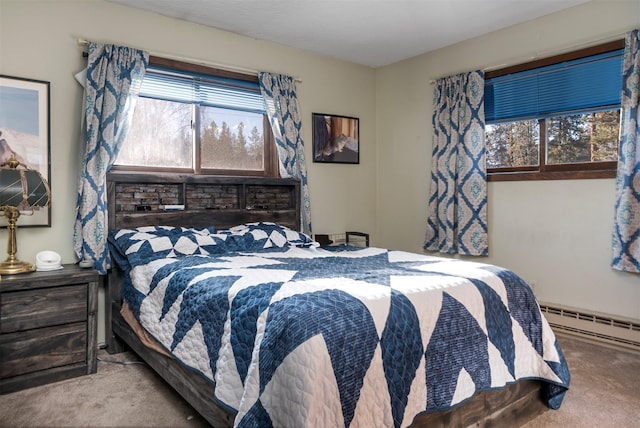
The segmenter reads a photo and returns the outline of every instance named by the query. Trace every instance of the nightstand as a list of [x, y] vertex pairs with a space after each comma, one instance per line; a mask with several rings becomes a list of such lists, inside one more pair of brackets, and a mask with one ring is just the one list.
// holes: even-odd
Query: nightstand
[[99, 275], [94, 269], [82, 269], [74, 264], [68, 264], [59, 270], [2, 276], [0, 280], [0, 394], [6, 393], [86, 374], [95, 373], [97, 368], [97, 316]]

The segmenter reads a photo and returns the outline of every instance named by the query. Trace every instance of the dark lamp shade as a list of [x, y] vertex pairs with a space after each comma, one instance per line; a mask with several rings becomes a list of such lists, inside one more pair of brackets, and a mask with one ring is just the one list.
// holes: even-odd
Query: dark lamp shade
[[46, 181], [38, 171], [26, 169], [6, 168], [0, 168], [0, 207], [4, 207], [9, 206], [18, 208], [20, 210], [27, 210], [38, 207], [47, 207], [50, 202], [50, 193]]
[[30, 211], [30, 215], [34, 214], [34, 210], [40, 207], [48, 207], [50, 203], [50, 192], [48, 183], [38, 171], [17, 167], [26, 165], [19, 163], [13, 154], [8, 161], [0, 165], [0, 209], [7, 221], [8, 237], [7, 253], [8, 257], [4, 262], [0, 262], [0, 274], [15, 274], [36, 271], [35, 265], [17, 259], [16, 223], [21, 215], [21, 211]]

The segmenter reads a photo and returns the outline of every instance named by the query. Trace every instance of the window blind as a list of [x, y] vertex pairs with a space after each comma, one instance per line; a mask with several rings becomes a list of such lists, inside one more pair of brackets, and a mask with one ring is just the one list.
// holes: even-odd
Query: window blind
[[521, 120], [575, 114], [582, 112], [613, 109], [621, 105], [623, 49], [609, 52], [525, 71], [488, 79], [485, 82], [485, 123]]
[[258, 83], [228, 78], [177, 72], [154, 67], [149, 67], [146, 72], [140, 88], [140, 96], [144, 97], [209, 106], [239, 110], [263, 114], [267, 113]]

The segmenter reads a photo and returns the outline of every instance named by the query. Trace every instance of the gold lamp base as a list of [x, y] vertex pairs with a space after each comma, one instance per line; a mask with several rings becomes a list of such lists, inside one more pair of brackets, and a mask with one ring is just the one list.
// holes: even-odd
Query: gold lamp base
[[17, 260], [10, 260], [8, 259], [0, 263], [0, 274], [15, 274], [32, 272], [36, 270], [36, 266], [34, 264]]
[[17, 274], [21, 273], [32, 272], [36, 270], [35, 265], [30, 263], [21, 261], [16, 258], [17, 249], [16, 234], [16, 223], [21, 214], [17, 208], [12, 206], [1, 206], [8, 223], [7, 227], [9, 232], [7, 250], [8, 256], [6, 260], [0, 263], [0, 274]]

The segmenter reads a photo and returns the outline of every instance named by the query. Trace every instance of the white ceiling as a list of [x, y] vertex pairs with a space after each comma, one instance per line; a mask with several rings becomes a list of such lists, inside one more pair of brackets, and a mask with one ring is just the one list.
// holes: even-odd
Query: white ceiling
[[383, 66], [468, 39], [485, 34], [583, 3], [590, 0], [107, 0], [117, 3], [209, 26], [258, 39], [293, 47], [373, 67]]

